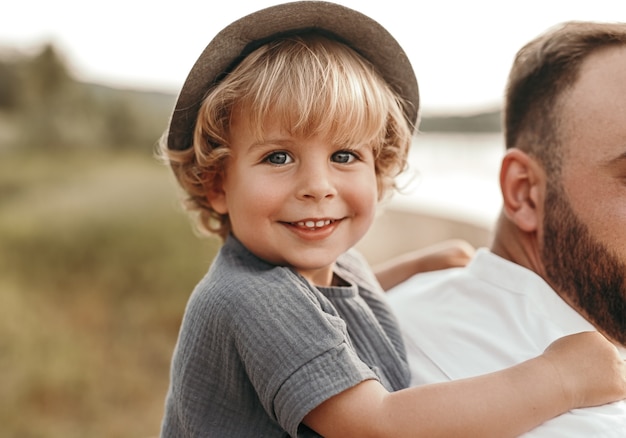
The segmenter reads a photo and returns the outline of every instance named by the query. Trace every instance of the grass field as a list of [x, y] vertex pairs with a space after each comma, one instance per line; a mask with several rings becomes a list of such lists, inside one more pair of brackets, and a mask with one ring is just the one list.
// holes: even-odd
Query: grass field
[[218, 245], [217, 241], [196, 237], [186, 216], [179, 207], [172, 177], [150, 154], [116, 154], [97, 152], [72, 153], [57, 151], [53, 155], [0, 155], [0, 423], [4, 437], [97, 438], [153, 437], [158, 434], [169, 370], [169, 362], [186, 300], [193, 286], [206, 270]]

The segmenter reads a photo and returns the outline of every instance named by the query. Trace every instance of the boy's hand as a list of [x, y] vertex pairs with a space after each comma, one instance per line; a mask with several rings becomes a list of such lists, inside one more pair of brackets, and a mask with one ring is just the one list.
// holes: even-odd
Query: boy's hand
[[559, 339], [552, 343], [542, 355], [552, 363], [563, 388], [566, 398], [570, 403], [570, 408], [599, 405], [626, 398], [626, 365], [619, 355], [616, 347], [612, 344], [599, 332], [591, 331], [567, 336]]
[[419, 261], [420, 267], [420, 272], [425, 272], [455, 267], [461, 267], [466, 265], [474, 255], [475, 251], [474, 247], [464, 240], [456, 239], [448, 240], [426, 247], [422, 249], [422, 256]]
[[465, 266], [473, 256], [475, 251], [473, 247], [466, 241], [459, 239], [451, 239], [435, 244], [401, 255], [381, 264], [374, 268], [375, 273], [377, 278], [384, 290], [388, 290], [416, 274], [426, 272], [448, 268]]

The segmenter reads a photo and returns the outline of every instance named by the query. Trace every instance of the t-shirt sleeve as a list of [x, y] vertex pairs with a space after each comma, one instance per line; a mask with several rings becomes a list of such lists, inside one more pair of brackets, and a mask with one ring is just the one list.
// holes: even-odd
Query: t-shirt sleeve
[[269, 415], [293, 436], [297, 436], [297, 429], [305, 415], [325, 400], [365, 380], [377, 378], [375, 372], [360, 360], [349, 340], [345, 323], [339, 316], [323, 311], [319, 300], [325, 299], [287, 268], [276, 268], [231, 284], [220, 315], [222, 328], [230, 333], [229, 339], [234, 342], [241, 360], [262, 404]]

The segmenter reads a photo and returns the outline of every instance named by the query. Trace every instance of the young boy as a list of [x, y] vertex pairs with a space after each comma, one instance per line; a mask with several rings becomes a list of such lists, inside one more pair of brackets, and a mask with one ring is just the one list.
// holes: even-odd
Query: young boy
[[418, 90], [412, 68], [398, 43], [376, 22], [352, 10], [327, 2], [306, 1], [278, 5], [242, 18], [219, 33], [201, 55], [183, 86], [162, 149], [187, 197], [187, 207], [197, 213], [201, 227], [222, 237], [225, 241], [209, 271], [190, 296], [172, 363], [171, 379], [161, 436], [269, 437], [462, 436], [467, 437], [516, 436], [550, 418], [578, 406], [599, 404], [625, 397], [624, 367], [612, 346], [596, 333], [585, 333], [557, 341], [541, 356], [510, 369], [469, 380], [408, 389], [409, 375], [400, 334], [377, 279], [353, 247], [372, 225], [378, 201], [394, 187], [394, 177], [403, 170], [419, 108]]

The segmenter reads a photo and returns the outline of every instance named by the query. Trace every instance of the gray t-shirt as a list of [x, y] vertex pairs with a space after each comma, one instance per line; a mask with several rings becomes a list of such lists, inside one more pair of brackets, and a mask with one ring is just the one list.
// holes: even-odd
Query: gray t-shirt
[[338, 259], [335, 273], [350, 285], [342, 287], [315, 288], [291, 269], [270, 264], [255, 256], [231, 235], [223, 245], [209, 271], [193, 292], [188, 303], [172, 361], [171, 379], [161, 433], [161, 437], [314, 437], [319, 436], [301, 423], [303, 417], [325, 400], [365, 380], [377, 379], [390, 391], [406, 388], [410, 378], [403, 345], [396, 321], [385, 301], [384, 293], [363, 258], [355, 251], [350, 251]]

